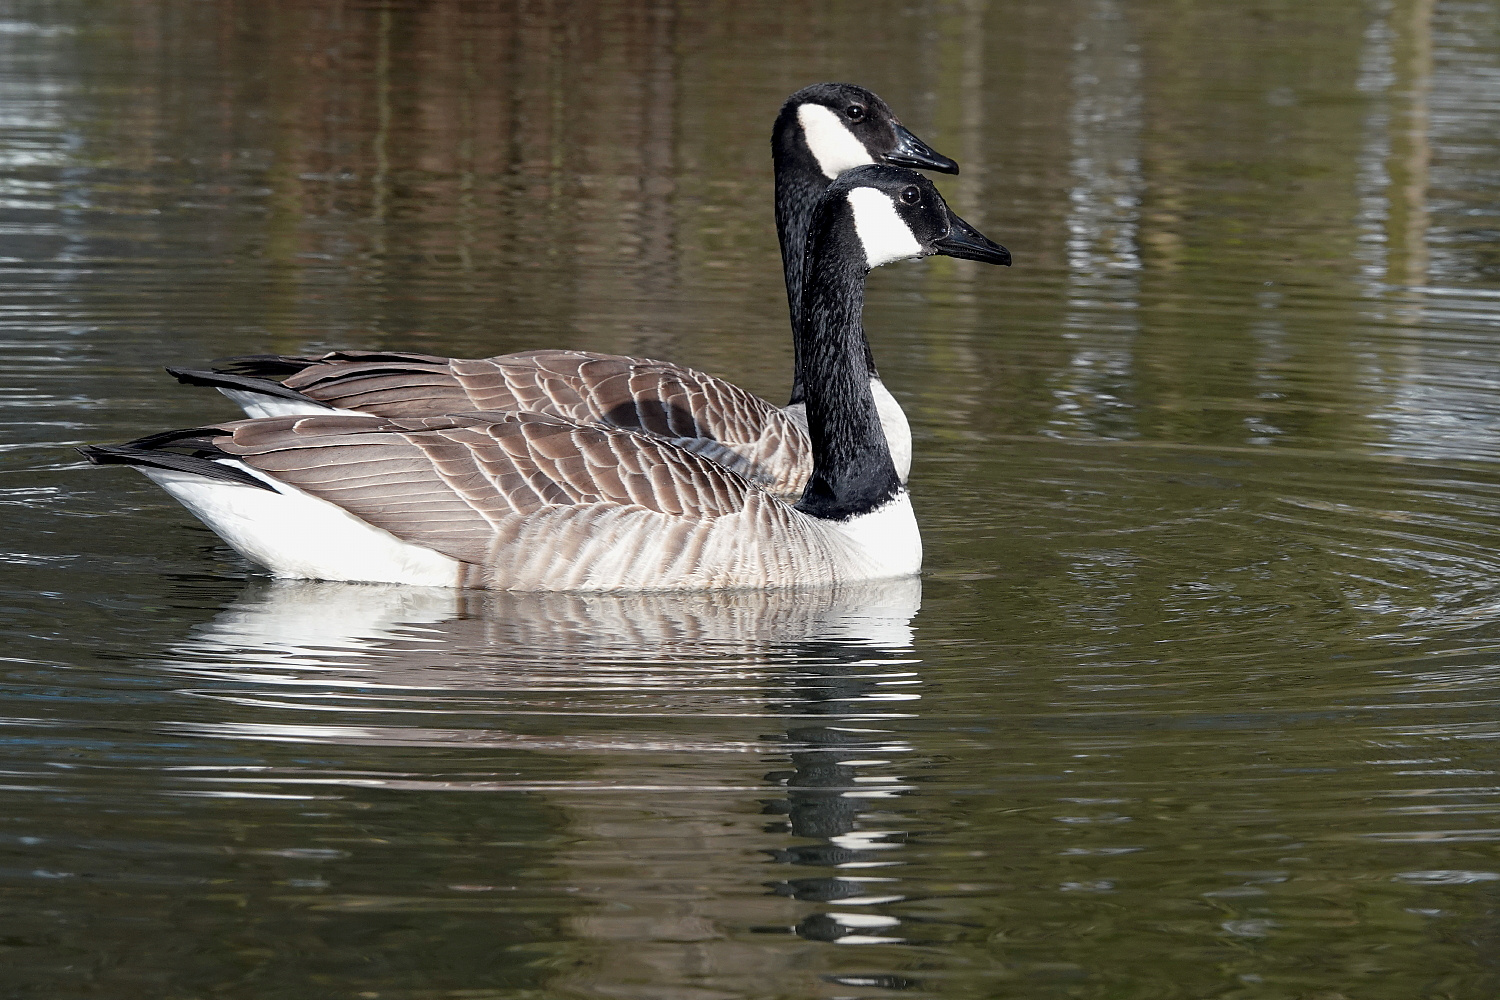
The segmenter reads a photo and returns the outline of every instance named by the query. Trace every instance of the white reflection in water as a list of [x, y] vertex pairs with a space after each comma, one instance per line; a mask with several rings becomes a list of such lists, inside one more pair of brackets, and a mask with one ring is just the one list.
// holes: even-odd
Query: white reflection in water
[[895, 653], [912, 645], [911, 620], [920, 605], [920, 581], [906, 580], [803, 590], [634, 595], [510, 594], [375, 585], [279, 582], [247, 595], [174, 649], [166, 668], [207, 682], [186, 693], [251, 709], [294, 710], [291, 716], [184, 723], [180, 727], [200, 735], [375, 745], [465, 745], [570, 750], [606, 747], [761, 751], [763, 744], [681, 732], [602, 734], [565, 732], [580, 719], [752, 718], [775, 714], [782, 669], [821, 671], [829, 663], [844, 674], [867, 665], [880, 675], [839, 709], [845, 721], [907, 716], [916, 677]]
[[499, 662], [523, 664], [560, 657], [640, 657], [673, 662], [705, 655], [722, 656], [736, 646], [757, 650], [790, 643], [838, 642], [891, 650], [911, 647], [911, 621], [920, 607], [920, 581], [916, 578], [809, 589], [720, 591], [697, 594], [657, 593], [623, 594], [503, 593], [371, 584], [277, 581], [248, 594], [173, 650], [182, 657], [227, 658], [241, 667], [289, 665], [328, 666], [348, 662], [349, 653], [388, 662], [395, 651], [415, 642], [412, 655], [433, 654], [435, 662], [478, 655], [491, 667]]
[[206, 737], [357, 746], [437, 746], [481, 751], [475, 766], [493, 768], [496, 750], [530, 751], [532, 756], [506, 758], [505, 772], [425, 774], [350, 770], [348, 752], [336, 767], [184, 768], [173, 773], [187, 791], [269, 787], [279, 794], [347, 788], [539, 794], [565, 817], [569, 833], [553, 863], [596, 901], [567, 922], [573, 933], [606, 953], [596, 967], [662, 982], [691, 967], [727, 970], [766, 956], [761, 944], [728, 940], [747, 931], [850, 944], [898, 944], [900, 917], [872, 911], [907, 898], [895, 876], [906, 837], [896, 805], [909, 786], [898, 769], [914, 748], [890, 723], [911, 716], [921, 696], [911, 625], [920, 605], [920, 581], [904, 580], [827, 589], [631, 595], [504, 594], [345, 584], [275, 582], [251, 592], [176, 647], [167, 668], [195, 679], [191, 693], [220, 706], [221, 719], [177, 724], [173, 731]]

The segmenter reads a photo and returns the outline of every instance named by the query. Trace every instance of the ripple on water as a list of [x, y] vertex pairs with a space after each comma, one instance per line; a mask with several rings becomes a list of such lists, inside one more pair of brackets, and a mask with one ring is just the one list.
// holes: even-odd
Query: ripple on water
[[[451, 3], [212, 5], [42, 5], [0, 22], [0, 545], [1, 732], [0, 927], [10, 988], [22, 995], [256, 995], [543, 996], [1431, 996], [1494, 996], [1500, 569], [1494, 551], [1500, 404], [1494, 205], [1496, 20], [1489, 4], [1176, 5], [1092, 0], [1040, 12], [980, 5], [768, 7], [568, 10]], [[228, 417], [225, 401], [171, 384], [158, 367], [233, 354], [366, 346], [476, 356], [553, 344], [685, 360], [780, 399], [790, 367], [759, 116], [816, 66], [833, 76], [891, 69], [877, 84], [916, 131], [965, 164], [943, 191], [1018, 255], [1009, 274], [941, 260], [875, 274], [866, 321], [887, 382], [908, 407], [918, 445], [914, 484], [931, 573], [916, 592], [637, 598], [497, 595], [265, 581], [145, 482], [82, 467], [71, 446]]]

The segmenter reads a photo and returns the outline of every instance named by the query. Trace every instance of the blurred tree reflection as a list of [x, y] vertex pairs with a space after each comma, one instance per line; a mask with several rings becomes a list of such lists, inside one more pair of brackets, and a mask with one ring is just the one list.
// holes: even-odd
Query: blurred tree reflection
[[[668, 356], [733, 374], [774, 397], [784, 390], [788, 355], [769, 205], [768, 121], [786, 92], [816, 77], [854, 77], [880, 89], [920, 132], [963, 157], [964, 173], [947, 184], [957, 205], [1018, 250], [1017, 273], [973, 287], [974, 269], [947, 261], [876, 275], [871, 325], [881, 357], [934, 435], [956, 434], [975, 421], [1014, 433], [1261, 445], [1327, 435], [1365, 440], [1381, 433], [1365, 417], [1385, 401], [1350, 345], [1381, 287], [1419, 280], [1425, 258], [1425, 113], [1432, 0], [1357, 5], [1266, 0], [1236, 5], [1103, 0], [777, 5], [635, 3], [267, 2], [140, 0], [122, 8], [99, 6], [79, 53], [125, 50], [131, 74], [94, 97], [112, 110], [88, 121], [90, 158], [128, 176], [148, 202], [170, 186], [182, 210], [200, 210], [227, 281], [201, 289], [261, 318], [269, 347], [415, 345], [447, 353], [486, 354], [545, 343]], [[1310, 386], [1284, 375], [1292, 362], [1343, 373]], [[1385, 247], [1375, 287], [1361, 282], [1371, 242]], [[908, 290], [935, 307], [914, 309]]]

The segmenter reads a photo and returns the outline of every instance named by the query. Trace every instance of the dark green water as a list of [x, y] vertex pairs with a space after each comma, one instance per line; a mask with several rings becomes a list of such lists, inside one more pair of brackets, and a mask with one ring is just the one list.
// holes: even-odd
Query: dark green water
[[[1477, 0], [1073, 0], [662, 5], [12, 0], [0, 16], [0, 996], [31, 998], [663, 998], [1491, 998], [1500, 988], [1500, 8]], [[907, 407], [918, 443], [913, 485], [929, 557], [921, 585], [806, 597], [539, 597], [275, 582], [246, 565], [140, 476], [83, 467], [71, 448], [228, 416], [225, 400], [172, 382], [159, 367], [242, 353], [390, 347], [472, 357], [552, 344], [663, 357], [711, 369], [780, 401], [791, 363], [770, 207], [769, 122], [784, 95], [811, 81], [843, 77], [875, 87], [917, 133], [964, 165], [941, 185], [956, 209], [1015, 252], [1010, 272], [942, 259], [877, 271], [865, 319], [887, 382]]]

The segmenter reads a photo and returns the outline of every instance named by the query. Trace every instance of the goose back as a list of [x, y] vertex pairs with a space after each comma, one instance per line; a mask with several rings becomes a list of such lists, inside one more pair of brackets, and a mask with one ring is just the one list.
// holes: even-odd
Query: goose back
[[692, 368], [649, 359], [569, 350], [535, 350], [486, 359], [450, 359], [416, 354], [400, 356], [383, 353], [340, 352], [315, 358], [242, 359], [227, 370], [262, 377], [272, 367], [295, 361], [303, 366], [279, 385], [328, 408], [400, 418], [483, 411], [524, 412], [555, 416], [577, 424], [597, 424], [653, 435], [724, 466], [778, 496], [793, 501], [801, 494], [812, 468], [804, 412], [784, 410], [727, 381]]

